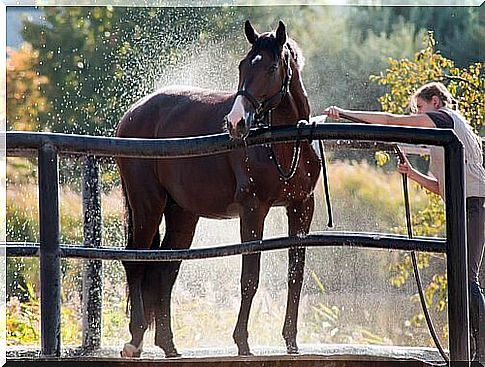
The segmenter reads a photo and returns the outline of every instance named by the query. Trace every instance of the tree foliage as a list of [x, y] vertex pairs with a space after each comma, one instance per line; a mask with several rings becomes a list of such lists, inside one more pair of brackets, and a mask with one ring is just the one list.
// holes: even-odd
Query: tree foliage
[[200, 37], [221, 34], [227, 23], [217, 20], [225, 16], [225, 12], [216, 12], [210, 8], [130, 8], [106, 6], [102, 7], [43, 7], [44, 19], [41, 23], [26, 21], [23, 36], [31, 45], [37, 56], [38, 61], [31, 69], [45, 77], [49, 80], [42, 93], [50, 105], [39, 118], [43, 129], [55, 131], [98, 134], [111, 133], [123, 113], [134, 100], [152, 90], [157, 76], [163, 68], [179, 59], [183, 49]]
[[48, 83], [48, 78], [39, 74], [35, 68], [39, 61], [39, 52], [33, 50], [30, 44], [25, 44], [19, 50], [7, 49], [8, 56], [6, 77], [7, 83], [7, 125], [9, 129], [18, 130], [38, 130], [40, 122], [40, 115], [46, 112], [48, 108], [47, 100], [43, 93], [43, 89]]
[[361, 32], [363, 38], [373, 34], [391, 34], [395, 25], [401, 21], [415, 25], [415, 35], [419, 35], [422, 30], [432, 31], [442, 54], [449, 59], [454, 60], [455, 64], [461, 67], [477, 62], [481, 62], [484, 57], [480, 53], [484, 46], [483, 32], [484, 28], [483, 17], [480, 17], [480, 7], [464, 7], [450, 6], [428, 7], [401, 6], [399, 7], [364, 7], [352, 17], [352, 22]]
[[[208, 7], [168, 8], [131, 8], [106, 6], [102, 7], [50, 7], [40, 8], [44, 14], [42, 22], [25, 21], [24, 38], [38, 55], [38, 61], [33, 67], [34, 72], [50, 81], [41, 89], [46, 102], [46, 108], [38, 113], [39, 129], [67, 132], [98, 134], [110, 134], [126, 109], [137, 99], [153, 91], [165, 69], [178, 68], [188, 49], [198, 43], [200, 48], [215, 48], [214, 52], [237, 55], [248, 46], [243, 39], [242, 25], [245, 19], [251, 19], [261, 32], [275, 25], [278, 19], [283, 19], [288, 26], [289, 34], [298, 40], [308, 60], [304, 75], [314, 108], [318, 110], [335, 103], [353, 108], [368, 108], [375, 105], [375, 94], [382, 92], [379, 85], [368, 83], [368, 73], [376, 73], [383, 65], [384, 55], [399, 58], [410, 56], [417, 48], [416, 35], [420, 35], [422, 24], [417, 21], [423, 17], [422, 9], [407, 10], [398, 8], [351, 8], [314, 6], [213, 8]], [[476, 29], [476, 17], [467, 17], [467, 11], [456, 10], [455, 21], [449, 28], [456, 29], [465, 22], [467, 34]], [[433, 16], [426, 19], [438, 27], [450, 14], [433, 10]], [[224, 56], [220, 67], [237, 65]], [[210, 44], [215, 40], [224, 40], [223, 44]], [[187, 69], [182, 69], [180, 73], [187, 73]]]
[[407, 112], [410, 98], [415, 90], [427, 82], [440, 81], [446, 84], [451, 93], [458, 102], [458, 107], [460, 111], [470, 123], [476, 131], [483, 131], [485, 119], [485, 81], [482, 70], [483, 66], [481, 63], [475, 63], [465, 68], [456, 67], [453, 61], [444, 57], [440, 52], [435, 50], [436, 43], [433, 32], [428, 32], [425, 41], [426, 48], [416, 53], [413, 61], [406, 58], [398, 60], [388, 59], [388, 69], [379, 75], [371, 76], [371, 80], [388, 87], [387, 92], [379, 98], [382, 109], [389, 112], [401, 114]]

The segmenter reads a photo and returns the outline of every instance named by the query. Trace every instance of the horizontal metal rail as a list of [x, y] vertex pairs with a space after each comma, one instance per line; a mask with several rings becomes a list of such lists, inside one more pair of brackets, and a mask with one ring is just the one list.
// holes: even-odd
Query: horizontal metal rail
[[[327, 139], [323, 142], [325, 150], [330, 151], [344, 150], [377, 151], [381, 151], [394, 152], [393, 143], [389, 142], [389, 143], [373, 141], [359, 141], [339, 139]], [[33, 158], [37, 156], [37, 150], [29, 148], [11, 148], [8, 150], [9, 156]], [[62, 157], [80, 157], [90, 155], [86, 153], [78, 153], [66, 151], [59, 151], [58, 154]], [[96, 155], [96, 159], [98, 163], [113, 163], [115, 158], [107, 155]], [[425, 154], [421, 152], [429, 147], [425, 145], [417, 145], [413, 144], [413, 151], [409, 154]], [[406, 144], [404, 150], [412, 145]], [[415, 151], [419, 153], [414, 153]]]
[[[60, 256], [67, 258], [84, 258], [104, 260], [142, 261], [172, 261], [201, 259], [252, 253], [273, 250], [285, 249], [293, 247], [325, 247], [336, 246], [415, 251], [446, 253], [446, 240], [442, 238], [431, 238], [417, 237], [409, 240], [406, 236], [366, 233], [338, 232], [315, 233], [302, 237], [282, 237], [236, 244], [213, 247], [178, 250], [140, 250], [108, 247], [100, 248], [90, 248], [68, 245], [60, 245]], [[22, 245], [18, 243], [6, 242], [7, 257], [27, 257], [38, 256], [40, 247], [38, 243], [26, 243]]]
[[[445, 154], [445, 169], [446, 243], [439, 240], [421, 240], [419, 244], [406, 239], [389, 238], [385, 235], [355, 235], [351, 241], [348, 235], [310, 235], [303, 238], [283, 238], [220, 247], [229, 255], [300, 246], [359, 246], [375, 248], [390, 248], [391, 239], [395, 249], [446, 252], [447, 261], [450, 358], [453, 366], [470, 359], [469, 342], [467, 264], [464, 181], [464, 152], [462, 144], [451, 129], [439, 129], [353, 124], [325, 124], [315, 126], [267, 128], [253, 129], [244, 141], [232, 140], [228, 134], [164, 139], [111, 138], [105, 137], [47, 133], [6, 132], [7, 155], [12, 156], [35, 152], [39, 158], [39, 178], [49, 178], [51, 185], [46, 184], [46, 188], [57, 186], [57, 155], [62, 154], [75, 154], [120, 157], [163, 158], [189, 158], [224, 153], [243, 147], [264, 144], [318, 139], [327, 140], [377, 141], [382, 142], [443, 146]], [[60, 352], [60, 311], [46, 303], [40, 308], [43, 319], [42, 339], [42, 352], [48, 356], [58, 356]], [[79, 247], [77, 257], [102, 259], [100, 254], [104, 251], [121, 251], [133, 260], [145, 260], [144, 255], [154, 256], [153, 261], [163, 261], [163, 256], [182, 256], [178, 259], [188, 259], [197, 253], [197, 258], [208, 257], [218, 248], [194, 249], [181, 254], [141, 251], [131, 254], [132, 250], [88, 249]], [[60, 269], [58, 260], [63, 250], [67, 252], [66, 246], [61, 249], [58, 236], [59, 224], [57, 218], [51, 226], [40, 226], [40, 245], [34, 245], [34, 253], [38, 251], [40, 258], [55, 260], [56, 273]], [[56, 190], [42, 190], [44, 199], [40, 200], [40, 208], [47, 213], [57, 213], [57, 201], [46, 197]], [[45, 271], [44, 278], [45, 287], [59, 300], [58, 287]], [[68, 251], [76, 252], [74, 247]], [[94, 251], [88, 257], [88, 251]], [[113, 254], [104, 253], [107, 257]]]
[[158, 158], [182, 158], [217, 154], [248, 146], [289, 141], [315, 139], [397, 142], [413, 144], [436, 145], [446, 145], [454, 142], [456, 138], [452, 130], [356, 124], [333, 124], [327, 123], [314, 126], [290, 127], [260, 128], [251, 130], [249, 135], [244, 141], [231, 139], [228, 133], [184, 138], [147, 139], [129, 138], [115, 138], [69, 134], [20, 132], [7, 132], [6, 144], [7, 148], [7, 155], [14, 155], [20, 151], [36, 151], [44, 145], [51, 145], [57, 148], [58, 153], [86, 154], [114, 156]]

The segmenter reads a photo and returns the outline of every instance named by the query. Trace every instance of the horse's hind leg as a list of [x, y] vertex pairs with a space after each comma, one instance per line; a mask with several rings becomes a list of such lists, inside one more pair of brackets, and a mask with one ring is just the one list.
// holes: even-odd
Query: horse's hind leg
[[[158, 229], [166, 203], [167, 194], [159, 185], [148, 162], [142, 162], [134, 160], [120, 165], [120, 170], [127, 196], [129, 213], [128, 234], [128, 243], [127, 248], [134, 249], [149, 249], [158, 233]], [[125, 344], [122, 353], [123, 357], [137, 357], [141, 354], [143, 337], [148, 325], [147, 315], [145, 311], [142, 286], [146, 268], [146, 264], [142, 262], [133, 262], [125, 261], [124, 265], [128, 284], [130, 307], [130, 318], [129, 329], [132, 337], [130, 342]], [[143, 183], [140, 183], [140, 171], [144, 174]]]
[[[261, 253], [242, 255], [241, 292], [241, 303], [237, 323], [233, 334], [233, 338], [238, 348], [238, 355], [251, 355], [248, 340], [248, 322], [251, 305], [259, 284], [260, 262]], [[260, 240], [263, 235], [264, 220], [270, 208], [261, 206], [259, 202], [250, 203], [251, 199], [243, 209], [240, 218], [241, 241], [246, 242]]]
[[[181, 263], [179, 260], [175, 262], [166, 262], [159, 267], [161, 274], [160, 279], [160, 306], [155, 310], [156, 318], [156, 325], [155, 344], [163, 349], [166, 357], [176, 357], [180, 356], [175, 347], [173, 341], [173, 335], [171, 325], [171, 297], [172, 289], [178, 274]], [[192, 242], [197, 222], [199, 218], [191, 213], [184, 210], [171, 201], [167, 206], [165, 213], [166, 232], [161, 247], [163, 249], [184, 249], [189, 248]]]
[[[288, 282], [288, 292], [287, 305], [284, 325], [282, 334], [286, 343], [287, 353], [292, 354], [298, 353], [298, 348], [296, 340], [298, 313], [300, 297], [302, 287], [305, 262], [305, 248], [293, 248], [289, 249]], [[313, 215], [314, 207], [314, 199], [313, 196], [303, 202], [293, 203], [287, 210], [289, 233], [290, 236], [304, 235], [308, 233]]]

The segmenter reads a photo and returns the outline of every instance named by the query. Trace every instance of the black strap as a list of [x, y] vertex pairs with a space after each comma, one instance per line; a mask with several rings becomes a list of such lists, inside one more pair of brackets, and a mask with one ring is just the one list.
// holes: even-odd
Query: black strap
[[245, 90], [238, 90], [236, 94], [236, 98], [238, 96], [243, 96], [247, 98], [252, 105], [256, 111], [260, 108], [260, 104], [257, 100], [252, 94]]
[[[274, 95], [260, 102], [248, 91], [244, 90], [238, 90], [235, 97], [240, 96], [246, 97], [251, 104], [255, 110], [255, 120], [263, 122], [267, 116], [268, 112], [277, 108], [289, 91], [290, 81], [291, 83], [292, 72], [290, 63], [289, 58], [289, 52], [286, 52], [284, 59], [284, 64], [286, 71], [280, 91]], [[269, 120], [268, 123], [269, 126]]]

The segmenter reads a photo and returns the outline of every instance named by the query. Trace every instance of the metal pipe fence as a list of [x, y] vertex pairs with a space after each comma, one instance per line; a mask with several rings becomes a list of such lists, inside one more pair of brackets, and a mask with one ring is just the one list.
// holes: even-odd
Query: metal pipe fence
[[[65, 134], [43, 133], [7, 132], [7, 156], [21, 156], [37, 154], [38, 158], [40, 244], [6, 243], [7, 256], [39, 256], [41, 269], [41, 351], [44, 356], [60, 356], [61, 350], [60, 327], [60, 257], [74, 257], [88, 259], [84, 282], [86, 299], [83, 309], [85, 313], [83, 343], [85, 349], [97, 349], [100, 345], [101, 291], [92, 285], [101, 281], [101, 260], [154, 261], [169, 261], [195, 259], [232, 255], [302, 246], [351, 246], [388, 249], [445, 252], [447, 256], [448, 300], [450, 355], [451, 365], [458, 365], [470, 360], [469, 339], [466, 233], [464, 185], [464, 159], [463, 146], [451, 130], [352, 124], [323, 124], [314, 126], [252, 129], [245, 142], [233, 140], [226, 134], [184, 138], [154, 139], [113, 138]], [[203, 156], [223, 153], [248, 146], [298, 140], [308, 140], [315, 139], [344, 141], [401, 143], [443, 146], [445, 151], [445, 179], [446, 239], [415, 238], [409, 239], [402, 236], [381, 234], [329, 232], [311, 234], [305, 237], [278, 238], [240, 244], [183, 250], [141, 251], [99, 247], [102, 230], [99, 199], [99, 181], [96, 164], [92, 156], [163, 158], [177, 158]], [[83, 246], [60, 245], [58, 159], [59, 154], [77, 154], [87, 156], [83, 193], [85, 227]]]

